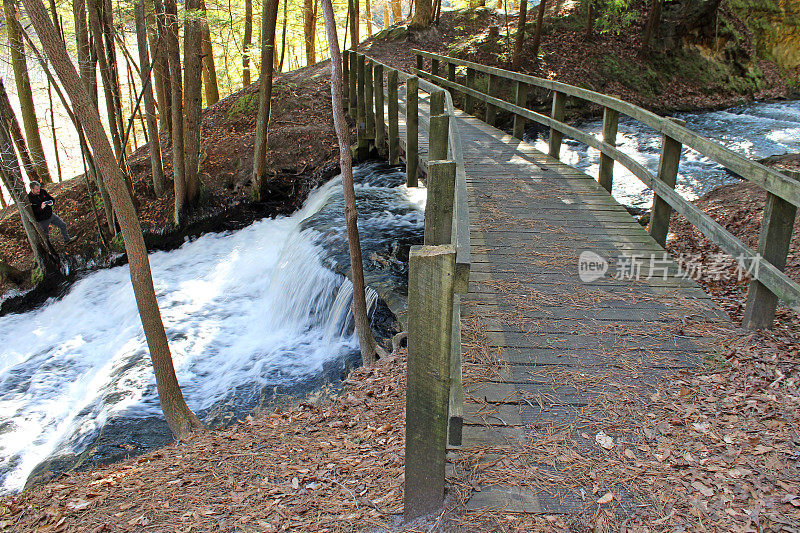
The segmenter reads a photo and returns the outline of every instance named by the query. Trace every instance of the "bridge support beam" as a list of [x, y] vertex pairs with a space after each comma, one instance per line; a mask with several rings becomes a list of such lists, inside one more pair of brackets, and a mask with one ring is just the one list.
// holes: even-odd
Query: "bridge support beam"
[[[603, 142], [616, 147], [616, 138], [618, 130], [618, 126], [619, 112], [613, 109], [604, 108], [603, 123]], [[601, 157], [599, 166], [598, 181], [601, 186], [611, 194], [613, 183], [613, 172], [614, 162], [613, 158], [601, 153]]]
[[[551, 118], [560, 122], [563, 122], [565, 113], [566, 94], [554, 90], [551, 111]], [[551, 128], [550, 130], [549, 147], [549, 155], [557, 159], [560, 159], [560, 149], [564, 134]]]
[[[791, 241], [797, 210], [796, 206], [773, 194], [768, 192], [766, 201], [757, 250], [758, 254], [765, 260], [771, 263], [780, 270], [784, 271]], [[752, 280], [749, 285], [745, 312], [743, 318], [743, 327], [754, 330], [772, 327], [779, 297], [773, 293], [758, 280]], [[791, 176], [800, 181], [800, 172], [785, 172]]]
[[[525, 83], [520, 81], [516, 81], [515, 86], [515, 105], [525, 108], [527, 107], [527, 103], [528, 85]], [[527, 122], [525, 118], [519, 115], [514, 114], [513, 136], [518, 139], [523, 139], [526, 123]]]
[[[664, 135], [662, 143], [662, 150], [660, 158], [658, 172], [656, 178], [669, 187], [674, 189], [676, 182], [682, 145], [679, 141]], [[653, 204], [648, 231], [660, 246], [665, 246], [672, 209], [668, 203], [656, 194], [654, 194]]]
[[349, 96], [348, 102], [349, 108], [349, 114], [351, 118], [355, 119], [357, 114], [357, 65], [355, 51], [345, 51], [349, 59], [349, 88], [348, 92]]
[[364, 76], [364, 90], [365, 110], [366, 138], [370, 143], [374, 144], [376, 133], [376, 127], [374, 101], [373, 63], [369, 58], [365, 63]]
[[439, 246], [412, 246], [409, 260], [408, 345], [404, 495], [404, 519], [408, 521], [441, 509], [444, 501], [446, 447], [447, 443], [453, 310], [453, 285], [455, 266], [455, 246], [450, 244]]
[[418, 97], [419, 77], [411, 77], [406, 80], [407, 113], [406, 120], [406, 163], [407, 187], [418, 187], [418, 130], [419, 126], [418, 119]]
[[396, 166], [399, 162], [399, 138], [398, 115], [398, 70], [390, 69], [387, 74], [388, 110], [388, 137], [389, 163]]
[[356, 104], [357, 122], [357, 141], [356, 160], [363, 160], [367, 158], [369, 153], [369, 140], [367, 134], [366, 104], [365, 97], [366, 60], [364, 54], [356, 54], [357, 64], [357, 81], [356, 93], [357, 100]]

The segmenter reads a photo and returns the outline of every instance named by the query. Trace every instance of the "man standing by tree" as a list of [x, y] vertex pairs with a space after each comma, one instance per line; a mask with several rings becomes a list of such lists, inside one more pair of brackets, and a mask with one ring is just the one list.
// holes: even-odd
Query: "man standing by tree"
[[70, 237], [65, 223], [59, 216], [53, 213], [52, 208], [54, 200], [50, 194], [40, 186], [40, 182], [32, 181], [30, 184], [30, 191], [28, 195], [35, 218], [42, 228], [43, 232], [47, 237], [51, 223], [55, 225], [60, 231], [65, 243], [69, 244], [75, 241], [78, 237]]

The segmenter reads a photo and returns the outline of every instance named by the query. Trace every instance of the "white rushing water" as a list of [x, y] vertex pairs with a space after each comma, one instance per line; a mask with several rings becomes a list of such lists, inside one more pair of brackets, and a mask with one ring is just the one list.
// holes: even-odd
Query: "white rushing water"
[[[312, 215], [318, 217], [341, 196], [341, 179], [335, 179], [313, 192], [301, 210], [290, 217], [262, 220], [236, 232], [206, 235], [173, 251], [151, 253], [150, 258], [156, 290], [177, 373], [189, 406], [208, 419], [210, 411], [222, 405], [251, 410], [266, 391], [277, 385], [289, 385], [322, 373], [324, 365], [355, 357], [357, 341], [352, 333], [350, 310], [352, 286], [345, 278], [322, 265], [327, 252], [320, 244], [319, 230], [301, 228], [301, 223]], [[153, 373], [126, 266], [94, 272], [74, 284], [65, 296], [28, 313], [0, 317], [0, 492], [19, 490], [37, 464], [60, 453], [78, 454], [96, 439], [101, 429], [113, 420], [161, 419]], [[382, 187], [382, 195], [416, 213], [421, 228], [421, 211], [398, 187]], [[387, 211], [381, 223], [387, 226], [396, 215]], [[359, 190], [376, 190], [380, 187], [361, 185]], [[407, 216], [400, 222], [408, 226]]]
[[[774, 155], [800, 152], [800, 100], [771, 103], [752, 103], [722, 111], [675, 115], [687, 121], [686, 127], [707, 138], [715, 140], [730, 149], [752, 159], [758, 159]], [[684, 146], [676, 189], [686, 198], [692, 200], [721, 185], [741, 181], [716, 163]], [[618, 148], [654, 173], [657, 171], [662, 139], [661, 134], [642, 124], [626, 117], [621, 117], [617, 139]], [[618, 163], [614, 166], [614, 181], [612, 193], [617, 200], [626, 205], [649, 208], [653, 195], [642, 182]], [[561, 160], [584, 171], [596, 178], [598, 173], [600, 157], [599, 151], [570, 139], [565, 139], [561, 154]], [[579, 126], [582, 130], [602, 139], [602, 121], [593, 121]], [[535, 139], [537, 148], [547, 152], [547, 134]]]

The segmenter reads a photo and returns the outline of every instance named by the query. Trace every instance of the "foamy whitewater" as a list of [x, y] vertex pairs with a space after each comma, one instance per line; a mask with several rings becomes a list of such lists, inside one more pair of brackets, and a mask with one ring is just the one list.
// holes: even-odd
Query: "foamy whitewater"
[[[173, 251], [150, 254], [154, 282], [177, 373], [189, 406], [207, 421], [216, 419], [222, 410], [241, 413], [258, 406], [274, 387], [287, 388], [317, 379], [327, 367], [340, 376], [346, 365], [358, 362], [357, 347], [350, 314], [351, 283], [330, 268], [334, 258], [345, 257], [330, 242], [346, 243], [341, 213], [341, 178], [335, 178], [311, 194], [301, 210], [290, 217], [262, 220], [236, 232], [205, 235]], [[151, 365], [131, 286], [128, 266], [94, 272], [74, 284], [64, 297], [28, 313], [0, 317], [0, 487], [3, 492], [20, 490], [35, 467], [44, 460], [94, 451], [98, 439], [120, 448], [156, 446], [170, 440], [159, 407]], [[403, 234], [421, 237], [423, 200], [404, 191], [403, 173], [374, 163], [357, 169], [358, 197], [369, 202], [369, 217], [361, 222], [362, 233], [379, 246], [390, 247], [397, 225]], [[315, 220], [328, 224], [323, 231], [308, 221]], [[113, 450], [100, 453], [99, 457], [115, 455]], [[376, 294], [370, 290], [370, 303], [375, 304]], [[158, 438], [142, 437], [153, 430]], [[375, 251], [366, 246], [364, 256]], [[147, 444], [136, 443], [140, 436]]]
[[[752, 103], [722, 111], [693, 114], [679, 114], [675, 116], [687, 121], [686, 127], [705, 137], [716, 140], [728, 148], [752, 159], [758, 159], [774, 155], [800, 152], [800, 100], [774, 103]], [[676, 188], [685, 198], [692, 200], [721, 185], [742, 181], [716, 163], [694, 151], [684, 147]], [[626, 117], [621, 117], [617, 139], [618, 148], [656, 174], [662, 139], [661, 134], [642, 124]], [[613, 196], [623, 204], [645, 208], [649, 208], [652, 201], [652, 193], [638, 178], [617, 163], [614, 168]], [[570, 139], [565, 139], [561, 154], [561, 160], [586, 172], [596, 178], [598, 174], [600, 157], [599, 151]], [[593, 121], [579, 126], [583, 130], [602, 139], [602, 121]], [[540, 134], [535, 142], [537, 148], [547, 152], [547, 134]]]

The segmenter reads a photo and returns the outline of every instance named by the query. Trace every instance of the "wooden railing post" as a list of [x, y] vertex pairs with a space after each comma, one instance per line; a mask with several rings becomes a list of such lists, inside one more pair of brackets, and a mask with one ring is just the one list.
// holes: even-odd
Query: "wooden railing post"
[[460, 321], [461, 315], [461, 297], [458, 293], [454, 294], [452, 328], [451, 353], [450, 382], [449, 417], [448, 432], [448, 442], [450, 446], [461, 446], [463, 429], [463, 405], [464, 401], [462, 367], [461, 325]]
[[[616, 138], [618, 130], [618, 126], [619, 112], [613, 109], [604, 108], [603, 123], [603, 141], [608, 144], [616, 147]], [[601, 153], [601, 157], [599, 166], [598, 181], [601, 186], [611, 194], [613, 183], [613, 170], [614, 162], [613, 158]]]
[[428, 191], [425, 214], [424, 245], [441, 245], [451, 243], [452, 239], [452, 226], [455, 186], [456, 162], [449, 160], [441, 160], [437, 161], [431, 160], [428, 164], [428, 178], [427, 183]]
[[[490, 74], [488, 79], [487, 94], [493, 97], [497, 97], [499, 88], [499, 76], [494, 74]], [[486, 106], [485, 117], [484, 121], [490, 125], [494, 126], [496, 121], [497, 113], [497, 107], [487, 103]]]
[[[656, 179], [674, 189], [676, 182], [682, 146], [680, 142], [663, 134], [662, 149]], [[656, 194], [654, 194], [653, 205], [651, 212], [649, 227], [649, 233], [660, 246], [665, 247], [672, 209], [668, 203]], [[681, 125], [685, 124], [685, 121], [673, 119]]]
[[428, 155], [429, 161], [434, 161], [447, 159], [449, 132], [449, 115], [443, 114], [430, 116], [429, 132]]
[[456, 65], [453, 63], [448, 62], [447, 65], [447, 78], [449, 82], [455, 83], [456, 81]]
[[406, 120], [406, 163], [407, 187], [418, 187], [418, 93], [419, 81], [418, 77], [411, 77], [406, 80], [407, 113]]
[[357, 113], [357, 79], [358, 73], [357, 69], [356, 52], [348, 50], [346, 54], [349, 58], [349, 67], [350, 74], [348, 95], [349, 93], [349, 115], [354, 119], [356, 119]]
[[[790, 246], [797, 210], [796, 206], [773, 194], [768, 192], [762, 222], [757, 251], [760, 256], [780, 270], [784, 271]], [[757, 280], [753, 279], [749, 284], [746, 307], [743, 318], [743, 327], [751, 330], [768, 328], [772, 326], [779, 297]], [[800, 172], [783, 172], [795, 179], [800, 181]]]
[[431, 68], [430, 73], [434, 76], [438, 76], [439, 74], [439, 60], [437, 59], [431, 59]]
[[343, 85], [342, 89], [343, 95], [343, 107], [346, 113], [349, 109], [349, 87], [350, 85], [349, 81], [350, 77], [349, 60], [349, 54], [347, 50], [342, 55], [343, 77]]
[[375, 124], [376, 128], [375, 145], [379, 150], [383, 150], [384, 143], [386, 139], [386, 135], [384, 103], [384, 83], [383, 66], [379, 64], [375, 64], [373, 73], [375, 108]]
[[389, 123], [388, 139], [389, 159], [390, 164], [395, 165], [399, 164], [399, 138], [398, 115], [398, 71], [394, 69], [390, 69], [387, 74], [388, 119]]
[[440, 90], [441, 91], [435, 91], [430, 94], [430, 116], [439, 115], [444, 113], [445, 95], [444, 91]]
[[[476, 71], [472, 68], [467, 68], [466, 82], [465, 83], [468, 88], [475, 89], [475, 73]], [[464, 109], [466, 113], [472, 115], [474, 112], [474, 97], [468, 94], [465, 96], [465, 100]]]
[[423, 71], [424, 70], [423, 57], [420, 55], [416, 54], [416, 68], [421, 71]]
[[409, 264], [408, 341], [404, 491], [404, 519], [408, 521], [441, 509], [444, 501], [446, 449], [447, 442], [453, 308], [453, 285], [455, 266], [455, 246], [450, 244], [439, 246], [415, 246], [411, 248]]
[[[528, 85], [518, 80], [515, 84], [515, 105], [525, 108], [527, 107], [527, 101]], [[515, 114], [514, 117], [513, 134], [515, 138], [522, 139], [525, 131], [526, 119], [519, 115]]]
[[364, 54], [356, 54], [357, 64], [356, 96], [357, 100], [357, 143], [356, 160], [363, 160], [367, 158], [369, 154], [369, 140], [367, 135], [366, 116], [365, 87], [365, 72], [366, 68], [365, 64], [366, 60]]
[[366, 138], [374, 144], [376, 134], [376, 130], [374, 104], [373, 61], [367, 58], [365, 66], [364, 88], [366, 129]]
[[[553, 96], [551, 114], [551, 118], [560, 122], [564, 120], [565, 110], [566, 94], [554, 90]], [[549, 155], [557, 159], [560, 159], [560, 149], [564, 134], [552, 128], [550, 129], [549, 148]]]

